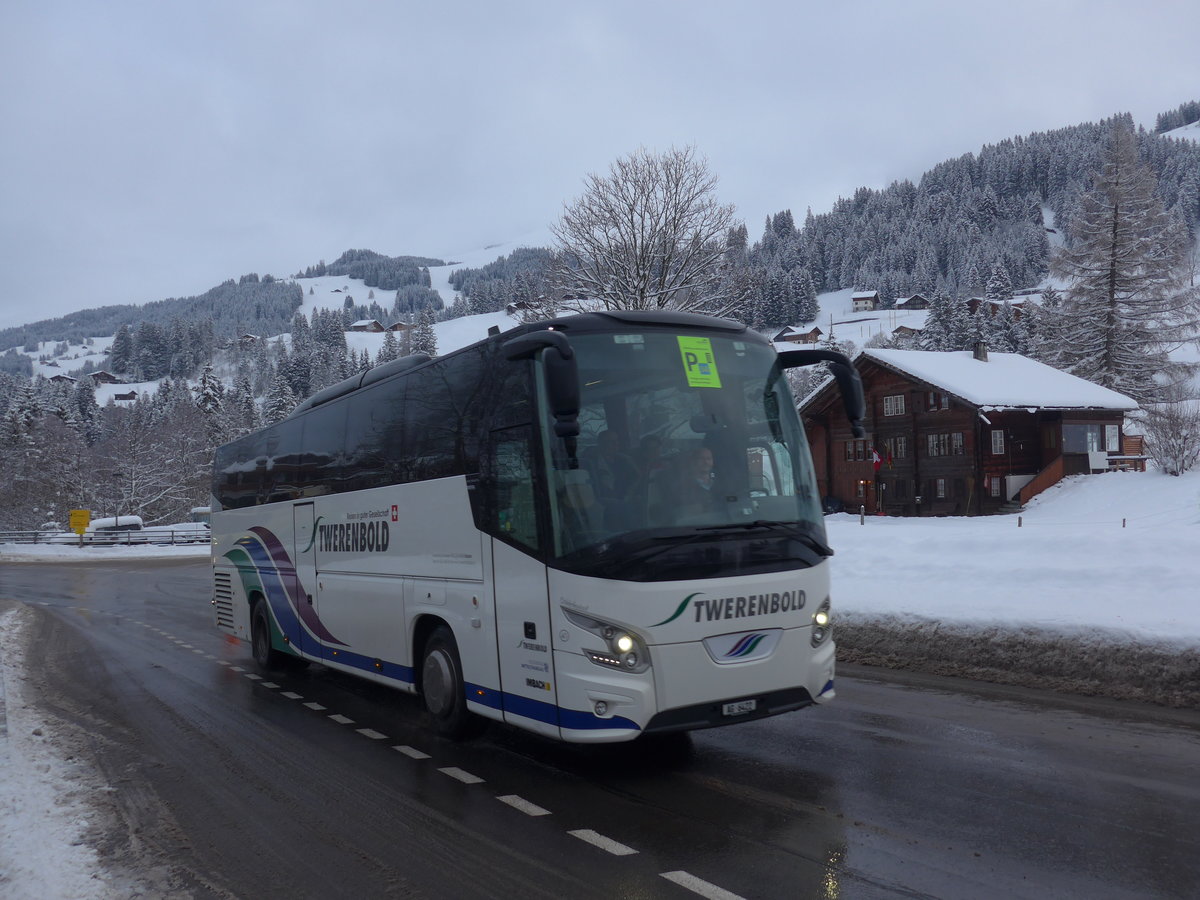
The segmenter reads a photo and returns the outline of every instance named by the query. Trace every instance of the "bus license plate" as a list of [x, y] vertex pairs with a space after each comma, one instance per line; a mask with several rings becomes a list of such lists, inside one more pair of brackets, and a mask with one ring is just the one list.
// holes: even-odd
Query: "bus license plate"
[[755, 711], [757, 707], [757, 699], [749, 699], [722, 704], [722, 712], [724, 716], [737, 716], [746, 714]]

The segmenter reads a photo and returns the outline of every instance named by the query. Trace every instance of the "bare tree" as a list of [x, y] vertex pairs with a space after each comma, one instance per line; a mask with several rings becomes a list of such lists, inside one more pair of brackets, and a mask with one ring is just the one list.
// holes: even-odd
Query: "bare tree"
[[1148, 452], [1163, 472], [1170, 475], [1178, 476], [1194, 467], [1200, 457], [1200, 399], [1193, 390], [1177, 387], [1170, 391], [1166, 402], [1145, 408], [1144, 421], [1145, 433]]
[[612, 309], [676, 310], [728, 315], [736, 310], [743, 300], [726, 271], [726, 241], [734, 220], [734, 206], [719, 204], [714, 196], [717, 180], [692, 146], [657, 154], [642, 149], [613, 163], [607, 176], [587, 175], [583, 194], [566, 207], [561, 220], [550, 228], [559, 245], [551, 274], [561, 307], [569, 310]]

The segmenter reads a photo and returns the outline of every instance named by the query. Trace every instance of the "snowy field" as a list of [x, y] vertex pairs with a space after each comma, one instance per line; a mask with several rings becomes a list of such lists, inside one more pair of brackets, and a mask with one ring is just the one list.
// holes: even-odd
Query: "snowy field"
[[1200, 648], [1200, 470], [1176, 478], [1157, 473], [1118, 472], [1069, 478], [1034, 499], [1020, 516], [922, 518], [865, 517], [845, 513], [827, 518], [829, 540], [837, 552], [832, 562], [834, 608], [856, 618], [899, 617], [983, 627], [1033, 628], [1121, 640], [1162, 642]]

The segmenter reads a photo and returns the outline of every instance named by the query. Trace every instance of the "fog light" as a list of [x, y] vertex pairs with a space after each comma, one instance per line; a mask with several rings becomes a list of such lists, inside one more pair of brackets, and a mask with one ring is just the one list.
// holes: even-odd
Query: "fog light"
[[634, 645], [634, 641], [632, 637], [627, 634], [623, 634], [616, 638], [615, 646], [619, 653], [627, 653], [633, 649]]
[[624, 664], [626, 668], [633, 669], [637, 667], [638, 663], [638, 657], [636, 653], [628, 653], [624, 658]]
[[594, 708], [594, 712], [596, 716], [603, 717], [607, 714], [608, 708], [607, 704], [604, 700], [595, 701]]

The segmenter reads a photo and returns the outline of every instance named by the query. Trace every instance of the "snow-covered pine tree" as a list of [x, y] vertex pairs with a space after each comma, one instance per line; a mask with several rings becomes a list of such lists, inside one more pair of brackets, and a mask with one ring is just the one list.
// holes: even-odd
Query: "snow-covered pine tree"
[[399, 358], [400, 352], [400, 348], [393, 331], [389, 330], [385, 334], [382, 344], [376, 358], [376, 366]]
[[1168, 359], [1168, 350], [1200, 334], [1200, 290], [1187, 286], [1185, 261], [1188, 248], [1185, 229], [1164, 211], [1153, 174], [1139, 160], [1136, 138], [1128, 127], [1114, 127], [1110, 148], [1092, 189], [1080, 198], [1079, 214], [1070, 226], [1071, 244], [1054, 256], [1053, 272], [1071, 282], [1060, 316], [1062, 345], [1059, 363], [1069, 372], [1125, 394], [1142, 403], [1152, 403], [1163, 394], [1164, 386], [1181, 382], [1188, 375], [1185, 367]]
[[298, 402], [286, 376], [282, 373], [277, 375], [266, 398], [263, 410], [263, 416], [264, 424], [274, 424], [281, 421], [289, 415]]
[[224, 387], [221, 381], [215, 375], [212, 363], [205, 365], [195, 390], [196, 396], [196, 406], [208, 417], [214, 417], [220, 413], [224, 397]]
[[109, 353], [108, 369], [115, 374], [126, 374], [131, 372], [133, 361], [133, 344], [129, 326], [123, 323], [118, 329], [112, 343]]
[[437, 340], [433, 325], [433, 319], [430, 311], [427, 307], [421, 313], [413, 330], [412, 341], [412, 353], [424, 353], [432, 357], [437, 356]]

